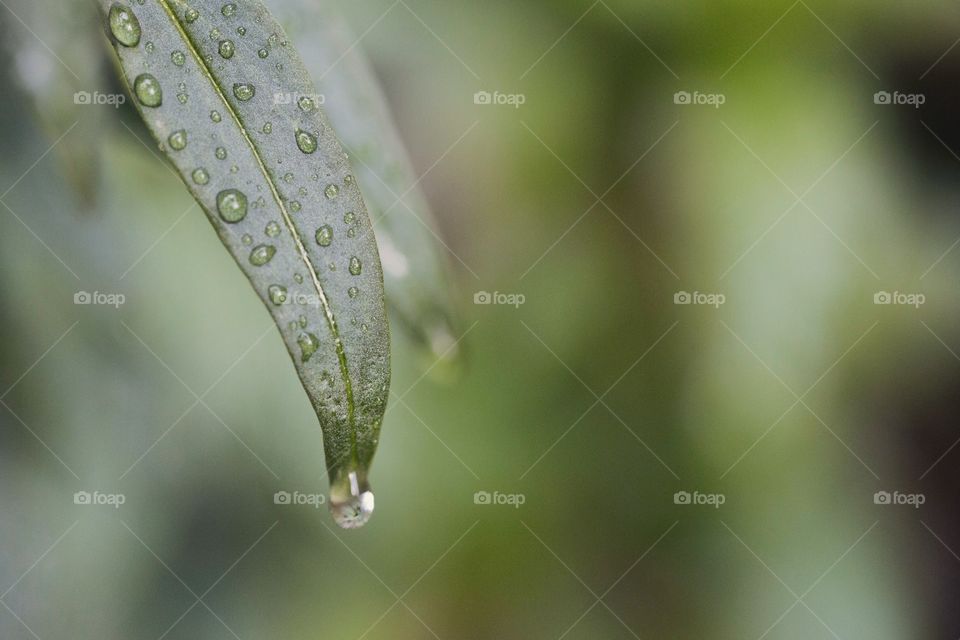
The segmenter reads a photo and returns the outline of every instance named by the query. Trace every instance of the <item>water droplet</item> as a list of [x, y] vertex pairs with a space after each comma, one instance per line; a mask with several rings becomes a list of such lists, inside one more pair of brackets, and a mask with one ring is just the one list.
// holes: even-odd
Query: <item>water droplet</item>
[[348, 294], [351, 299], [355, 298], [357, 297], [359, 293], [359, 289], [356, 287], [350, 287], [348, 290]]
[[219, 44], [218, 51], [221, 56], [226, 59], [229, 59], [233, 57], [235, 53], [235, 46], [232, 40], [222, 40]]
[[263, 59], [267, 58], [269, 54], [269, 50], [265, 48], [262, 48], [258, 50], [258, 56], [262, 59]]
[[350, 211], [350, 212], [345, 213], [343, 220], [345, 224], [352, 225], [355, 221], [356, 217], [354, 212]]
[[327, 247], [332, 243], [333, 237], [333, 229], [328, 225], [324, 225], [317, 230], [316, 235], [316, 241], [320, 246]]
[[297, 130], [296, 135], [296, 139], [297, 145], [302, 152], [306, 154], [313, 154], [317, 149], [317, 140], [315, 136], [303, 130]]
[[281, 228], [279, 224], [275, 221], [270, 221], [265, 228], [265, 232], [267, 236], [272, 237], [277, 237], [281, 232]]
[[248, 246], [252, 244], [253, 240], [252, 236], [248, 234], [244, 234], [241, 239], [243, 244], [246, 246]]
[[121, 44], [128, 47], [134, 47], [139, 44], [141, 36], [141, 29], [139, 21], [130, 9], [119, 3], [114, 3], [109, 12], [109, 21], [111, 32], [116, 40]]
[[226, 17], [230, 17], [234, 15], [237, 9], [236, 4], [232, 3], [224, 4], [221, 10], [222, 15]]
[[360, 260], [355, 256], [350, 258], [349, 265], [349, 271], [351, 275], [356, 276], [360, 276], [362, 269], [362, 264]]
[[356, 229], [357, 228], [353, 227], [347, 231], [347, 237], [350, 238], [354, 238], [356, 235]]
[[144, 73], [140, 75], [135, 79], [134, 86], [134, 91], [140, 103], [144, 106], [154, 108], [159, 107], [162, 103], [162, 89], [158, 80], [151, 74]]
[[340, 527], [346, 529], [353, 529], [361, 527], [368, 522], [374, 511], [375, 505], [374, 495], [365, 481], [360, 480], [356, 472], [351, 472], [344, 478], [339, 478], [331, 485], [329, 507], [333, 518]]
[[211, 40], [217, 40], [221, 37], [221, 32], [216, 28], [215, 28], [210, 31], [208, 35]]
[[296, 283], [301, 284], [303, 283], [303, 276], [298, 273], [294, 275], [294, 279]]
[[245, 36], [247, 31], [246, 27], [245, 27], [241, 25], [237, 29], [237, 34], [241, 36]]
[[155, 46], [153, 42], [147, 42], [145, 46], [145, 50], [148, 54], [152, 54], [155, 50]]
[[255, 88], [252, 84], [246, 83], [237, 83], [233, 85], [233, 92], [236, 98], [241, 101], [247, 101], [253, 98], [255, 94]]
[[283, 177], [283, 180], [288, 184], [294, 181], [294, 177], [293, 173], [292, 173], [287, 172]]
[[235, 223], [244, 219], [247, 213], [248, 204], [247, 197], [241, 191], [234, 189], [228, 189], [220, 192], [217, 196], [217, 207], [220, 217], [225, 221], [229, 223]]
[[319, 346], [319, 341], [317, 337], [311, 333], [303, 332], [298, 336], [297, 341], [301, 351], [301, 362], [307, 362], [310, 358], [317, 350]]
[[268, 263], [274, 256], [276, 252], [276, 248], [272, 245], [259, 245], [253, 249], [249, 257], [249, 262], [255, 266], [262, 266]]
[[186, 58], [185, 54], [181, 51], [177, 50], [171, 54], [171, 59], [173, 63], [177, 66], [182, 66], [185, 64]]
[[326, 197], [329, 199], [335, 199], [339, 193], [339, 188], [336, 184], [331, 184], [326, 187], [324, 192]]
[[268, 122], [264, 124], [263, 129], [263, 133], [268, 134], [272, 133], [272, 122]]
[[285, 303], [287, 299], [287, 289], [280, 285], [271, 285], [268, 289], [268, 293], [271, 301], [274, 305], [279, 306]]
[[189, 98], [189, 94], [185, 93], [182, 92], [177, 94], [177, 98], [180, 103], [182, 104], [186, 104]]
[[276, 45], [279, 39], [279, 37], [275, 32], [268, 37], [268, 45], [271, 47], [277, 46]]
[[344, 177], [344, 183], [347, 185], [352, 185], [354, 182], [354, 176], [349, 174]]
[[177, 151], [183, 150], [187, 145], [187, 132], [184, 130], [174, 131], [169, 137], [168, 141], [171, 148]]
[[223, 160], [227, 158], [227, 153], [226, 149], [222, 147], [218, 147], [215, 151], [215, 155], [217, 159]]
[[299, 326], [304, 329], [307, 325], [307, 319], [305, 315], [300, 315], [298, 318]]
[[298, 99], [298, 105], [301, 110], [307, 113], [314, 111], [316, 107], [315, 103], [313, 99], [307, 96], [303, 96]]
[[217, 111], [215, 110], [210, 112], [210, 117], [213, 122], [217, 123], [221, 122], [222, 118], [221, 114]]
[[199, 17], [199, 13], [196, 9], [190, 8], [185, 12], [184, 16], [186, 23], [192, 23], [196, 21]]
[[201, 168], [196, 168], [192, 174], [192, 178], [195, 183], [199, 185], [206, 185], [209, 181], [209, 175], [205, 169]]

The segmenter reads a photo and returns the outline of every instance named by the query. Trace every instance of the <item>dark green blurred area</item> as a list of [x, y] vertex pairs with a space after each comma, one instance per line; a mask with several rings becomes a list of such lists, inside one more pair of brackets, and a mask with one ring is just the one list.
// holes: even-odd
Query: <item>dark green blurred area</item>
[[[274, 504], [275, 492], [325, 493], [320, 429], [270, 319], [183, 187], [155, 153], [131, 111], [72, 104], [73, 92], [117, 89], [71, 80], [48, 94], [76, 112], [74, 130], [101, 164], [99, 201], [85, 207], [51, 145], [65, 133], [37, 125], [20, 84], [24, 68], [58, 69], [56, 56], [98, 75], [43, 27], [55, 8], [20, 2], [1, 7], [6, 95], [0, 103], [0, 324], [0, 637], [5, 639], [510, 638], [956, 638], [960, 532], [957, 511], [958, 314], [960, 129], [955, 118], [960, 72], [960, 11], [951, 3], [570, 2], [480, 3], [385, 0], [341, 6], [377, 70], [437, 218], [457, 288], [465, 361], [461, 377], [445, 384], [422, 374], [429, 366], [395, 326], [393, 395], [372, 477], [378, 511], [365, 529], [341, 533], [323, 508]], [[74, 305], [77, 291], [123, 293], [122, 307]], [[126, 496], [122, 507], [74, 505], [78, 490]], [[673, 304], [678, 291], [724, 294], [721, 307]], [[873, 304], [877, 292], [923, 293], [920, 307]], [[474, 104], [478, 91], [525, 95], [522, 107]], [[874, 504], [879, 491], [924, 495], [922, 507]], [[875, 104], [879, 91], [924, 95], [922, 107]], [[722, 507], [674, 504], [683, 491], [724, 495]], [[681, 91], [724, 95], [722, 107], [674, 103]], [[523, 295], [520, 306], [473, 304], [478, 291]], [[523, 495], [522, 506], [476, 504], [476, 492]]]

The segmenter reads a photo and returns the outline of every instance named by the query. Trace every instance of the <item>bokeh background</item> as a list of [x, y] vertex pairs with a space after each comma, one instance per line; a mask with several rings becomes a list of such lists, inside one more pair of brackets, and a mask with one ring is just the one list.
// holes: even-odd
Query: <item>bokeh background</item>
[[[275, 491], [325, 493], [321, 433], [271, 319], [128, 107], [74, 105], [74, 91], [118, 91], [93, 6], [68, 11], [51, 3], [3, 0], [0, 121], [0, 634], [4, 640], [54, 639], [669, 638], [957, 638], [960, 525], [956, 511], [960, 361], [958, 119], [960, 8], [949, 2], [732, 2], [367, 0], [324, 7], [343, 16], [370, 57], [437, 220], [435, 249], [449, 262], [463, 358], [459, 377], [423, 375], [430, 364], [395, 326], [393, 396], [372, 478], [378, 513], [361, 531], [337, 531], [325, 509], [273, 504]], [[77, 291], [123, 293], [121, 307], [74, 305]], [[78, 490], [124, 495], [121, 507], [74, 505]], [[523, 95], [523, 106], [475, 104], [479, 91]], [[473, 304], [483, 291], [523, 295], [520, 306]], [[720, 306], [674, 304], [680, 292], [723, 295]], [[879, 292], [905, 294], [922, 294], [922, 305], [874, 303]], [[476, 492], [497, 493], [523, 505], [476, 503]], [[684, 504], [682, 491], [723, 505]], [[881, 492], [923, 505], [884, 504]]]

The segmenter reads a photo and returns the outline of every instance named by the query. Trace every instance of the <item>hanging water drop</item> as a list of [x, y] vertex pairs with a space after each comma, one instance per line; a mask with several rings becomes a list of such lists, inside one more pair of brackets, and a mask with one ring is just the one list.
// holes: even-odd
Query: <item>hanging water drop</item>
[[246, 195], [236, 189], [228, 189], [220, 192], [217, 196], [217, 207], [219, 215], [225, 222], [232, 223], [236, 223], [244, 219], [247, 213], [248, 203]]
[[121, 44], [127, 47], [134, 47], [139, 44], [141, 36], [141, 29], [139, 21], [130, 9], [120, 3], [114, 3], [109, 12], [109, 21], [111, 32], [115, 39]]
[[335, 521], [341, 528], [352, 529], [361, 527], [368, 522], [375, 508], [375, 502], [374, 495], [365, 480], [361, 480], [356, 472], [338, 473], [338, 478], [331, 484], [329, 506], [332, 515]]

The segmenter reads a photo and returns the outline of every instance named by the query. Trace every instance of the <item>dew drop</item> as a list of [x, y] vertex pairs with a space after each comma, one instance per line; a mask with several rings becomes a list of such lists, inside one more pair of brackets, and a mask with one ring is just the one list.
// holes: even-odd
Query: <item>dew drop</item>
[[279, 306], [285, 303], [287, 299], [287, 289], [280, 285], [271, 285], [268, 289], [268, 294], [271, 301], [274, 305]]
[[276, 248], [272, 245], [259, 245], [251, 251], [249, 258], [250, 263], [256, 266], [262, 266], [268, 263], [274, 256], [276, 252]]
[[281, 228], [279, 224], [275, 221], [271, 221], [266, 225], [265, 230], [266, 235], [270, 237], [277, 237], [281, 232]]
[[253, 98], [255, 94], [255, 88], [252, 84], [246, 83], [237, 83], [233, 85], [233, 92], [236, 98], [241, 101], [247, 101]]
[[226, 222], [231, 223], [235, 223], [244, 219], [247, 213], [248, 204], [247, 197], [241, 191], [234, 189], [228, 189], [220, 192], [217, 196], [217, 207], [220, 217]]
[[171, 59], [173, 63], [177, 66], [182, 66], [186, 63], [186, 58], [185, 54], [181, 51], [177, 50], [171, 54]]
[[267, 58], [269, 54], [269, 50], [265, 48], [262, 48], [258, 50], [258, 56], [262, 59], [263, 59]]
[[303, 276], [298, 273], [294, 275], [294, 279], [296, 283], [301, 284], [303, 283]]
[[356, 472], [350, 472], [345, 478], [337, 480], [331, 487], [329, 505], [331, 514], [338, 526], [345, 529], [353, 529], [361, 527], [368, 522], [374, 511], [375, 505], [374, 495], [365, 481], [361, 482]]
[[350, 212], [345, 213], [343, 220], [345, 224], [352, 225], [355, 221], [356, 217], [354, 212], [350, 211]]
[[218, 147], [215, 151], [215, 155], [217, 159], [222, 160], [227, 159], [227, 150], [223, 147]]
[[213, 122], [217, 123], [221, 122], [222, 118], [221, 114], [217, 111], [215, 110], [210, 112], [210, 117]]
[[272, 122], [268, 122], [264, 124], [262, 129], [263, 133], [268, 134], [272, 133]]
[[293, 182], [294, 178], [294, 177], [293, 173], [288, 172], [283, 176], [283, 180], [288, 184]]
[[196, 21], [199, 17], [199, 13], [196, 9], [190, 8], [185, 12], [184, 16], [186, 23], [192, 23]]
[[236, 4], [232, 3], [228, 3], [223, 5], [221, 11], [222, 15], [226, 17], [230, 17], [235, 14], [237, 9]]
[[152, 54], [155, 50], [155, 46], [153, 42], [147, 42], [145, 46], [145, 50], [148, 54]]
[[335, 199], [339, 193], [339, 188], [336, 184], [331, 184], [326, 187], [324, 192], [326, 197], [329, 199]]
[[317, 244], [323, 247], [331, 246], [330, 245], [333, 239], [333, 229], [328, 225], [324, 225], [319, 228], [316, 233], [316, 240]]
[[360, 260], [355, 256], [350, 258], [349, 265], [349, 271], [351, 275], [356, 276], [360, 276], [362, 269], [362, 264]]
[[215, 28], [210, 31], [208, 35], [211, 40], [217, 40], [221, 37], [221, 32], [216, 28]]
[[271, 47], [277, 46], [276, 45], [279, 39], [279, 37], [275, 32], [268, 37], [268, 45]]
[[186, 104], [189, 98], [189, 94], [182, 92], [181, 92], [177, 94], [177, 96], [178, 101], [182, 104]]
[[356, 287], [350, 287], [348, 290], [348, 294], [351, 299], [355, 298], [357, 297], [359, 293], [359, 289]]
[[111, 32], [115, 39], [121, 44], [127, 47], [134, 47], [139, 44], [141, 36], [141, 29], [139, 21], [130, 9], [119, 3], [114, 3], [109, 12], [109, 21]]
[[236, 31], [237, 31], [237, 34], [241, 36], [245, 36], [247, 31], [246, 27], [242, 26], [239, 26]]
[[297, 341], [301, 351], [301, 362], [307, 362], [312, 357], [319, 347], [319, 341], [317, 337], [311, 333], [307, 332], [303, 332], [298, 336]]
[[241, 239], [242, 243], [246, 246], [248, 246], [252, 244], [253, 240], [252, 236], [248, 234], [244, 234]]
[[354, 182], [354, 176], [349, 174], [344, 177], [344, 183], [347, 185], [352, 185]]
[[140, 103], [144, 106], [154, 108], [159, 107], [162, 103], [162, 89], [158, 80], [151, 74], [144, 73], [140, 75], [135, 79], [134, 86], [134, 91]]
[[290, 210], [295, 213], [299, 212], [302, 208], [302, 204], [298, 201], [295, 200], [290, 202]]
[[313, 154], [317, 149], [317, 140], [315, 136], [303, 130], [297, 130], [296, 135], [296, 139], [297, 145], [302, 152], [306, 154]]
[[195, 183], [199, 185], [206, 185], [209, 181], [209, 174], [205, 169], [201, 168], [196, 168], [192, 173], [192, 178]]
[[221, 56], [226, 59], [229, 59], [233, 57], [235, 53], [235, 46], [232, 40], [222, 40], [219, 44], [218, 51]]
[[307, 96], [303, 96], [298, 99], [298, 105], [300, 109], [306, 113], [309, 113], [315, 110], [316, 106], [314, 100]]
[[168, 141], [171, 148], [177, 151], [183, 150], [187, 145], [187, 132], [184, 130], [174, 131], [169, 137]]

